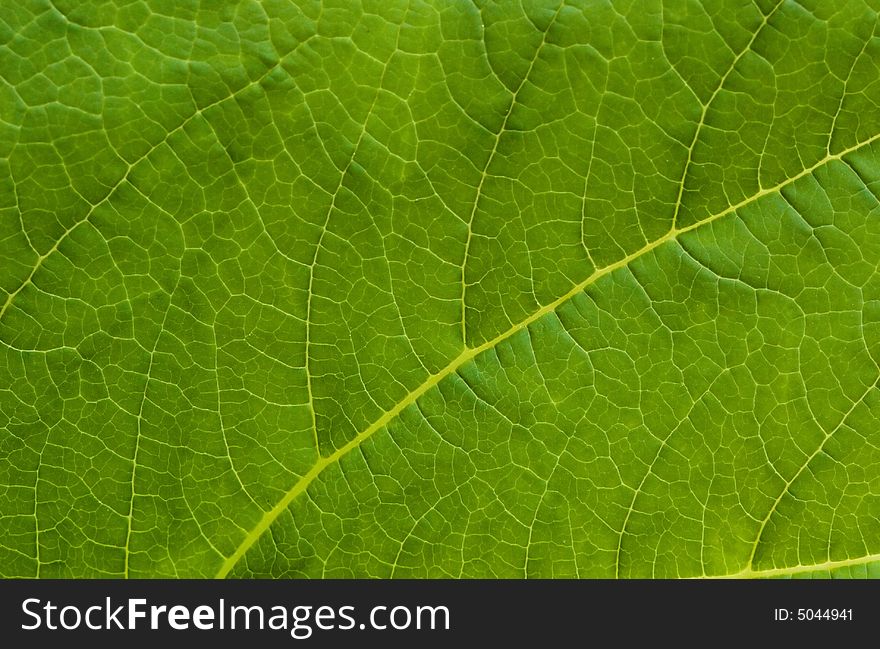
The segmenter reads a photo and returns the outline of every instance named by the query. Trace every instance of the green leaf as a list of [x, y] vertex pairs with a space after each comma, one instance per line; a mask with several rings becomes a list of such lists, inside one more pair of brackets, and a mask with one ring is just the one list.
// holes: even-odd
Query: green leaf
[[0, 573], [6, 577], [195, 576], [517, 577], [879, 576], [880, 568], [880, 39], [878, 0], [697, 0], [327, 1], [25, 0], [4, 5], [0, 36]]

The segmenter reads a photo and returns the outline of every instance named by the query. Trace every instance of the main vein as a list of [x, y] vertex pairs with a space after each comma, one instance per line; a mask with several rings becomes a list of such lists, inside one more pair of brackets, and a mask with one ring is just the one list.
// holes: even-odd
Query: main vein
[[226, 558], [214, 577], [225, 578], [238, 562], [297, 496], [304, 492], [315, 479], [329, 466], [333, 465], [384, 427], [429, 390], [480, 354], [492, 348], [556, 309], [605, 276], [628, 265], [635, 260], [683, 234], [709, 224], [742, 208], [766, 196], [774, 194], [832, 161], [838, 160], [880, 139], [879, 134], [839, 152], [825, 157], [799, 173], [772, 187], [764, 189], [721, 211], [684, 227], [673, 227], [666, 234], [615, 262], [596, 270], [557, 299], [545, 305], [497, 336], [476, 347], [468, 347], [438, 372], [429, 376], [424, 382], [407, 394], [404, 398], [346, 444], [327, 457], [321, 457], [257, 523], [243, 539], [233, 554]]

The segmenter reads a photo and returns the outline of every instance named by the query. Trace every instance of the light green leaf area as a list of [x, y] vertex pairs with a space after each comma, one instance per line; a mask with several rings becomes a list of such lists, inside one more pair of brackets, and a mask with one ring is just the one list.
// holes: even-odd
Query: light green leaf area
[[7, 577], [879, 577], [880, 564], [880, 4], [877, 0], [476, 0], [200, 0], [27, 0], [3, 3], [0, 18], [0, 574]]

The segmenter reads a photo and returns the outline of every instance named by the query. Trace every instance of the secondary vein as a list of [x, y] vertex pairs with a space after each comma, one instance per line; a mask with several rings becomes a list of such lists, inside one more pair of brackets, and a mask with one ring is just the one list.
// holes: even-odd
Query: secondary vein
[[598, 269], [563, 295], [539, 309], [507, 330], [478, 346], [466, 349], [438, 372], [430, 376], [369, 426], [329, 456], [319, 458], [312, 468], [293, 485], [271, 510], [267, 511], [240, 543], [235, 552], [226, 558], [214, 577], [225, 578], [238, 562], [297, 496], [304, 492], [315, 479], [329, 466], [333, 465], [352, 450], [356, 449], [376, 432], [384, 427], [429, 390], [480, 354], [492, 348], [556, 309], [603, 277], [623, 267], [682, 234], [704, 226], [732, 213], [766, 196], [774, 194], [829, 163], [840, 159], [880, 139], [879, 133], [872, 137], [839, 152], [825, 157], [799, 173], [770, 188], [764, 189], [721, 211], [682, 228], [673, 227], [666, 234], [614, 263]]

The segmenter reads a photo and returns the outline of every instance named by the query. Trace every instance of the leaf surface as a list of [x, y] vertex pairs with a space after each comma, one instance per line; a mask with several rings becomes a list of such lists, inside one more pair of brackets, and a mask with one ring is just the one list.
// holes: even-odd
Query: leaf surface
[[454, 2], [426, 1], [103, 2], [28, 0], [3, 8], [0, 37], [0, 571], [6, 577], [520, 577], [879, 576], [880, 558], [880, 37], [877, 0], [734, 0]]

